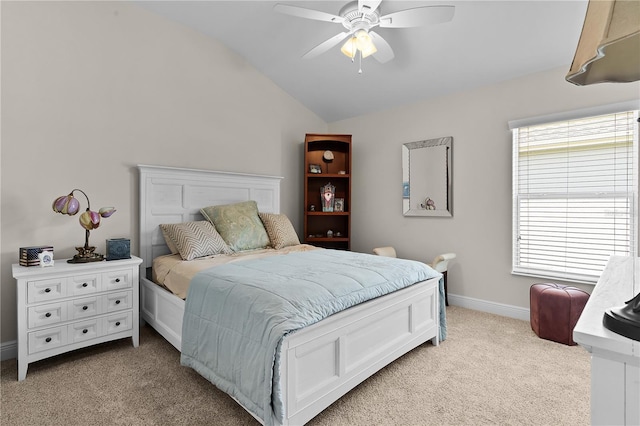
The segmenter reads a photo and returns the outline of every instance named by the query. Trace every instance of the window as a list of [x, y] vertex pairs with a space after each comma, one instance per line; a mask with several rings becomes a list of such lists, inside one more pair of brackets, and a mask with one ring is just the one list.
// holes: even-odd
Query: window
[[596, 283], [610, 255], [637, 255], [638, 138], [638, 111], [633, 110], [543, 123], [511, 125], [513, 133], [513, 273], [581, 282]]

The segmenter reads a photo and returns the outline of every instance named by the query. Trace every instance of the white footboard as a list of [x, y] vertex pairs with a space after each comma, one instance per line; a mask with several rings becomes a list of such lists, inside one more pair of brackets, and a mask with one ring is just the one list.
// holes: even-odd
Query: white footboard
[[366, 303], [334, 315], [314, 325], [286, 337], [282, 348], [282, 377], [283, 395], [287, 408], [285, 425], [300, 425], [307, 422], [354, 387], [380, 369], [417, 346], [429, 340], [438, 346], [439, 326], [439, 302], [438, 279], [432, 279], [395, 293]]

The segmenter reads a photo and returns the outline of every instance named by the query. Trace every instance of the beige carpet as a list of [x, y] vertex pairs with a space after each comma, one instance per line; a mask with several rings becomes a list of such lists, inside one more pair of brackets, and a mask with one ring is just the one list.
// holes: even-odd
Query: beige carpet
[[[515, 320], [451, 306], [447, 311], [449, 327], [447, 340], [437, 348], [428, 343], [407, 354], [366, 381], [311, 421], [309, 425], [498, 425], [589, 425], [589, 353], [577, 346], [571, 347], [537, 338], [526, 321]], [[149, 327], [141, 327], [141, 347], [134, 349], [129, 338], [30, 364], [25, 382], [16, 382], [16, 360], [3, 361], [1, 365], [1, 425], [256, 425], [256, 421], [232, 400], [193, 371], [179, 365], [179, 353]]]

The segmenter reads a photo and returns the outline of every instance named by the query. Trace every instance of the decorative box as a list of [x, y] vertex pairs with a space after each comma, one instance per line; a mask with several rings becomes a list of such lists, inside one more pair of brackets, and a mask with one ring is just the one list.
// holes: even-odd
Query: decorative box
[[40, 262], [39, 255], [41, 252], [46, 251], [53, 253], [53, 246], [49, 245], [42, 246], [22, 247], [19, 250], [19, 264], [26, 267], [33, 266], [40, 266]]
[[130, 240], [126, 238], [120, 238], [116, 239], [106, 239], [106, 261], [112, 260], [127, 259], [131, 258], [130, 253]]

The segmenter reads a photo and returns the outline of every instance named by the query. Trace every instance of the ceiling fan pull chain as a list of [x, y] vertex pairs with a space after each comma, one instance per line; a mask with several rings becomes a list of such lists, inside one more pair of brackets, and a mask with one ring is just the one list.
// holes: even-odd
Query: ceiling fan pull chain
[[358, 73], [361, 74], [362, 74], [363, 70], [362, 72], [362, 52], [360, 51], [359, 50], [360, 54], [359, 65], [359, 69]]

